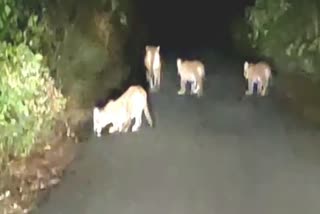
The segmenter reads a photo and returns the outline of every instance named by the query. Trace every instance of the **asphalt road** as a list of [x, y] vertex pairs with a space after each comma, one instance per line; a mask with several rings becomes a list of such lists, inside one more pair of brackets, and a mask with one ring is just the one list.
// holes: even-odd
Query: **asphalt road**
[[156, 127], [149, 128], [144, 118], [143, 126], [138, 133], [109, 135], [105, 134], [101, 139], [91, 136], [89, 142], [82, 145], [79, 156], [68, 171], [62, 183], [52, 191], [49, 197], [40, 207], [37, 213], [52, 214], [222, 214], [320, 214], [320, 135], [316, 129], [297, 120], [279, 107], [273, 91], [266, 97], [242, 97], [245, 90], [245, 84], [242, 74], [242, 66], [240, 62], [226, 60], [222, 57], [214, 59], [205, 58], [207, 76], [203, 97], [199, 99], [189, 96], [177, 96], [179, 80], [177, 76], [174, 58], [168, 57], [166, 63], [161, 91], [151, 95], [152, 108]]

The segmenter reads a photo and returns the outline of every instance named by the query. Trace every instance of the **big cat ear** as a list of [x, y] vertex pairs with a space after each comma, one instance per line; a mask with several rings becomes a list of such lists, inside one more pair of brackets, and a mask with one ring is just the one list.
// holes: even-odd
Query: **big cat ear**
[[249, 66], [249, 64], [246, 60], [244, 63], [244, 70], [247, 70]]

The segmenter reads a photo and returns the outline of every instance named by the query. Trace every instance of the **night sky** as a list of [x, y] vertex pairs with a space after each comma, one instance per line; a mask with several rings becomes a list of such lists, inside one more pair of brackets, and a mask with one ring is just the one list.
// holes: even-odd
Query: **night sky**
[[137, 9], [148, 30], [149, 40], [150, 43], [159, 44], [165, 48], [177, 49], [186, 48], [201, 48], [205, 47], [220, 48], [230, 48], [230, 27], [231, 21], [244, 14], [244, 10], [246, 6], [252, 4], [253, 0], [207, 0], [190, 1], [172, 0], [137, 0]]

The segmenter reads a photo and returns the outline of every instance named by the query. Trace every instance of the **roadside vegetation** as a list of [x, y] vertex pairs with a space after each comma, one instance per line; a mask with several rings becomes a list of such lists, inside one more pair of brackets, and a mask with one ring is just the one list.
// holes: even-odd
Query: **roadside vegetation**
[[49, 187], [59, 183], [64, 170], [74, 158], [78, 139], [77, 129], [90, 119], [91, 107], [97, 99], [103, 95], [107, 96], [111, 89], [119, 87], [128, 75], [129, 67], [125, 60], [126, 52], [132, 27], [135, 23], [132, 7], [127, 0], [109, 1], [96, 0], [89, 4], [85, 1], [68, 0], [64, 1], [16, 0], [0, 0], [0, 155], [0, 213], [28, 213], [34, 206], [43, 192]]
[[295, 0], [291, 1], [287, 0], [255, 0], [254, 4], [246, 8], [245, 16], [241, 19], [236, 20], [232, 28], [235, 45], [240, 53], [250, 58], [264, 59], [270, 63], [278, 75], [277, 79], [282, 92], [282, 96], [287, 97], [291, 106], [308, 118], [320, 122], [320, 103], [320, 82], [320, 17], [320, 2], [316, 0], [311, 0], [303, 1]]

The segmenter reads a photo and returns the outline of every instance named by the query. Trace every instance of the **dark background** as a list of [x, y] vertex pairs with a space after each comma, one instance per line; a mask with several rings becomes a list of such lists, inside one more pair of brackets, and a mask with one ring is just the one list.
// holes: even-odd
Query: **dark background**
[[254, 0], [213, 0], [209, 1], [201, 0], [196, 1], [166, 0], [137, 0], [137, 10], [147, 29], [149, 43], [161, 45], [162, 51], [166, 51], [167, 49], [186, 50], [204, 48], [227, 49], [231, 50], [232, 48], [230, 25], [233, 20], [244, 16], [245, 7], [254, 3]]

